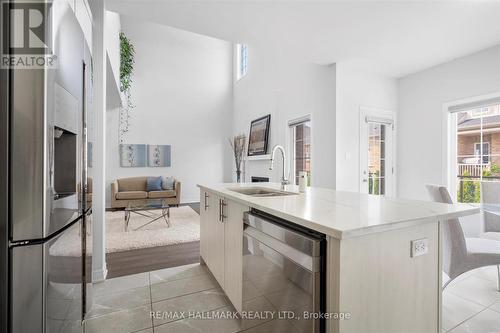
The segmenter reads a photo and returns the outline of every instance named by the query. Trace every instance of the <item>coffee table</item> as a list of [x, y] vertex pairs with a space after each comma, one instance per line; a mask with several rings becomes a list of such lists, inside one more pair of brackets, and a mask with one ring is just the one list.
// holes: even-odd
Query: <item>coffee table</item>
[[[150, 199], [143, 202], [130, 202], [125, 209], [125, 231], [128, 231], [129, 221], [132, 213], [148, 218], [149, 220], [148, 222], [134, 229], [134, 231], [138, 230], [162, 218], [165, 220], [167, 227], [171, 227], [170, 220], [170, 207], [164, 199]], [[161, 210], [161, 214], [159, 215], [153, 213], [152, 210]]]

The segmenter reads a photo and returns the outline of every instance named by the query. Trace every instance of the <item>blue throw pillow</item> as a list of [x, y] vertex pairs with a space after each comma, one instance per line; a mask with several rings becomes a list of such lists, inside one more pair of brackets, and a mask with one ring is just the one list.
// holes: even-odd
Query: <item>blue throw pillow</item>
[[174, 177], [163, 177], [162, 180], [162, 188], [165, 190], [174, 190], [174, 185], [175, 181]]
[[160, 177], [148, 177], [147, 180], [147, 191], [161, 191], [162, 189], [162, 178]]

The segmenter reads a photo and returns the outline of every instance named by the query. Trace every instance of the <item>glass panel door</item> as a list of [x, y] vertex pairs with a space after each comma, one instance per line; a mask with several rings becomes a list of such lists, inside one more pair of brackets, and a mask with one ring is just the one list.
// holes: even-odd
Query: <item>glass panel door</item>
[[292, 182], [298, 186], [298, 183], [300, 172], [307, 172], [307, 185], [310, 186], [311, 174], [311, 120], [306, 120], [298, 123], [294, 123], [290, 125], [292, 146], [291, 149], [291, 164]]
[[381, 113], [377, 112], [372, 113], [368, 112], [361, 112], [360, 123], [360, 156], [359, 160], [360, 166], [360, 176], [359, 180], [360, 188], [360, 192], [375, 195], [384, 195], [393, 196], [395, 192], [394, 171], [393, 163], [394, 147], [393, 139], [394, 131], [394, 119], [392, 113], [388, 112]]
[[385, 134], [387, 125], [375, 123], [368, 123], [368, 130], [369, 134], [368, 139], [368, 194], [381, 195], [385, 195]]

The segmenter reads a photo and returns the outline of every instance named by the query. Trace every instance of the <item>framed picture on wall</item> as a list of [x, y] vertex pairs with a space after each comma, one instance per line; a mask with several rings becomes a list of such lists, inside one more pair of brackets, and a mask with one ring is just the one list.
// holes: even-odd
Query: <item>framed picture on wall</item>
[[256, 119], [251, 122], [249, 137], [248, 146], [248, 156], [263, 155], [267, 154], [271, 115], [270, 114], [263, 117]]
[[148, 145], [147, 149], [148, 151], [148, 167], [171, 167], [171, 145]]
[[147, 155], [146, 144], [120, 144], [120, 167], [146, 167]]

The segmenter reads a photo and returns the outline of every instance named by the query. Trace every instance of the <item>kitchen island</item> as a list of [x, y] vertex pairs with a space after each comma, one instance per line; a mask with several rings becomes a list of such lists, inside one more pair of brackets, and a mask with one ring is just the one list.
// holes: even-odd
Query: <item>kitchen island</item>
[[[337, 191], [319, 188], [308, 188], [305, 193], [298, 193], [296, 186], [288, 186], [282, 191], [279, 184], [255, 184], [201, 184], [200, 208], [201, 222], [200, 245], [201, 257], [238, 312], [244, 311], [244, 290], [247, 286], [243, 272], [244, 226], [243, 220], [246, 212], [253, 212], [274, 218], [300, 230], [306, 230], [323, 235], [325, 241], [324, 258], [324, 285], [321, 291], [324, 302], [322, 309], [333, 318], [324, 322], [326, 332], [441, 332], [441, 277], [440, 224], [448, 219], [479, 213], [479, 208], [464, 204], [453, 205], [413, 200], [372, 196], [358, 193]], [[273, 260], [277, 265], [284, 264], [279, 260]]]

